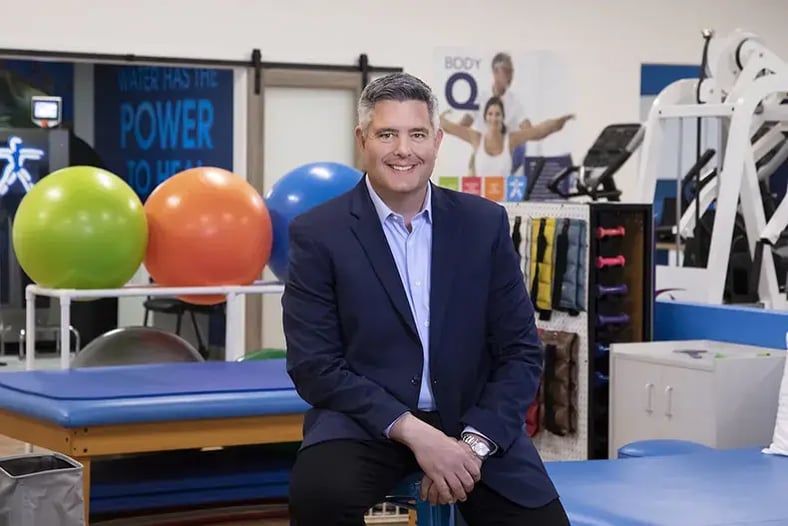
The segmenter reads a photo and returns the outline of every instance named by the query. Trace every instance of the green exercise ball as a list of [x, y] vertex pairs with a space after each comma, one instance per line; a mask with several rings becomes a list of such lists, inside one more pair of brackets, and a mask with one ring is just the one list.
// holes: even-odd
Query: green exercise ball
[[286, 351], [283, 349], [267, 348], [263, 348], [248, 353], [239, 359], [239, 361], [256, 360], [261, 360], [282, 359], [286, 358]]
[[15, 216], [12, 233], [13, 245], [19, 265], [33, 281], [42, 287], [80, 289], [119, 288], [126, 284], [138, 270], [145, 256], [148, 237], [148, 225], [142, 202], [132, 188], [118, 176], [100, 168], [84, 166], [73, 166], [58, 170], [41, 179], [21, 201]]

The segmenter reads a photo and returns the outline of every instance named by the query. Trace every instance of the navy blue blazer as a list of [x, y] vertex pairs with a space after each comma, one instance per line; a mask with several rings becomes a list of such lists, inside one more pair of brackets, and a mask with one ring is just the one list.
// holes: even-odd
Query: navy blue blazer
[[[385, 439], [385, 429], [403, 412], [417, 409], [423, 358], [420, 342], [398, 271], [363, 179], [355, 188], [296, 217], [289, 226], [289, 270], [282, 300], [288, 371], [300, 396], [312, 407], [305, 416], [303, 447], [331, 439]], [[482, 465], [482, 480], [500, 494], [529, 507], [543, 505], [558, 495], [525, 428], [525, 415], [536, 394], [543, 361], [534, 314], [510, 235], [508, 216], [503, 207], [484, 198], [432, 186], [433, 236], [430, 313], [430, 361], [433, 393], [445, 434], [458, 438], [465, 425], [471, 425], [496, 442], [500, 449]]]

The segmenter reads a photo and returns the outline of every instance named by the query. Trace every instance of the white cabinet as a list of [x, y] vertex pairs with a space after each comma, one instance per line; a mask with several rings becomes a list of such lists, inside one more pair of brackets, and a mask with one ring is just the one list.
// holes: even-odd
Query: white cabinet
[[776, 417], [779, 391], [786, 351], [704, 340], [611, 344], [610, 351], [609, 454], [612, 459], [620, 447], [632, 441], [652, 439], [680, 439], [693, 441], [719, 448], [767, 446], [771, 441]]

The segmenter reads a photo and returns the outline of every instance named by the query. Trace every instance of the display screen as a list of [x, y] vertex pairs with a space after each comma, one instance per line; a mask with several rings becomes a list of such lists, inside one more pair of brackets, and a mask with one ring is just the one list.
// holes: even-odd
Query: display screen
[[33, 119], [50, 120], [58, 120], [60, 113], [60, 103], [56, 101], [33, 101]]

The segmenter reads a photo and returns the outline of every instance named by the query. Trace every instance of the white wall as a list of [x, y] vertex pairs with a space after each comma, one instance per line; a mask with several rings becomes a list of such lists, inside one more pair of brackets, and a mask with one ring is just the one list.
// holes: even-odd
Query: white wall
[[[469, 2], [441, 0], [400, 0], [396, 3], [370, 0], [345, 0], [328, 4], [312, 0], [168, 0], [137, 0], [123, 3], [98, 0], [30, 0], [25, 9], [36, 14], [34, 24], [10, 24], [0, 35], [0, 47], [247, 60], [253, 48], [261, 48], [264, 60], [353, 64], [359, 53], [368, 53], [372, 64], [400, 66], [430, 82], [433, 76], [433, 50], [439, 46], [473, 46], [512, 50], [551, 49], [565, 58], [574, 76], [577, 109], [575, 156], [581, 156], [604, 125], [616, 121], [639, 120], [639, 67], [642, 62], [698, 63], [702, 50], [701, 30], [708, 27], [723, 33], [739, 26], [761, 34], [776, 52], [788, 58], [788, 33], [784, 29], [788, 6], [784, 0], [664, 0], [657, 2], [622, 0], [573, 1], [569, 0], [496, 0]], [[627, 182], [623, 174], [619, 183], [626, 190]]]

